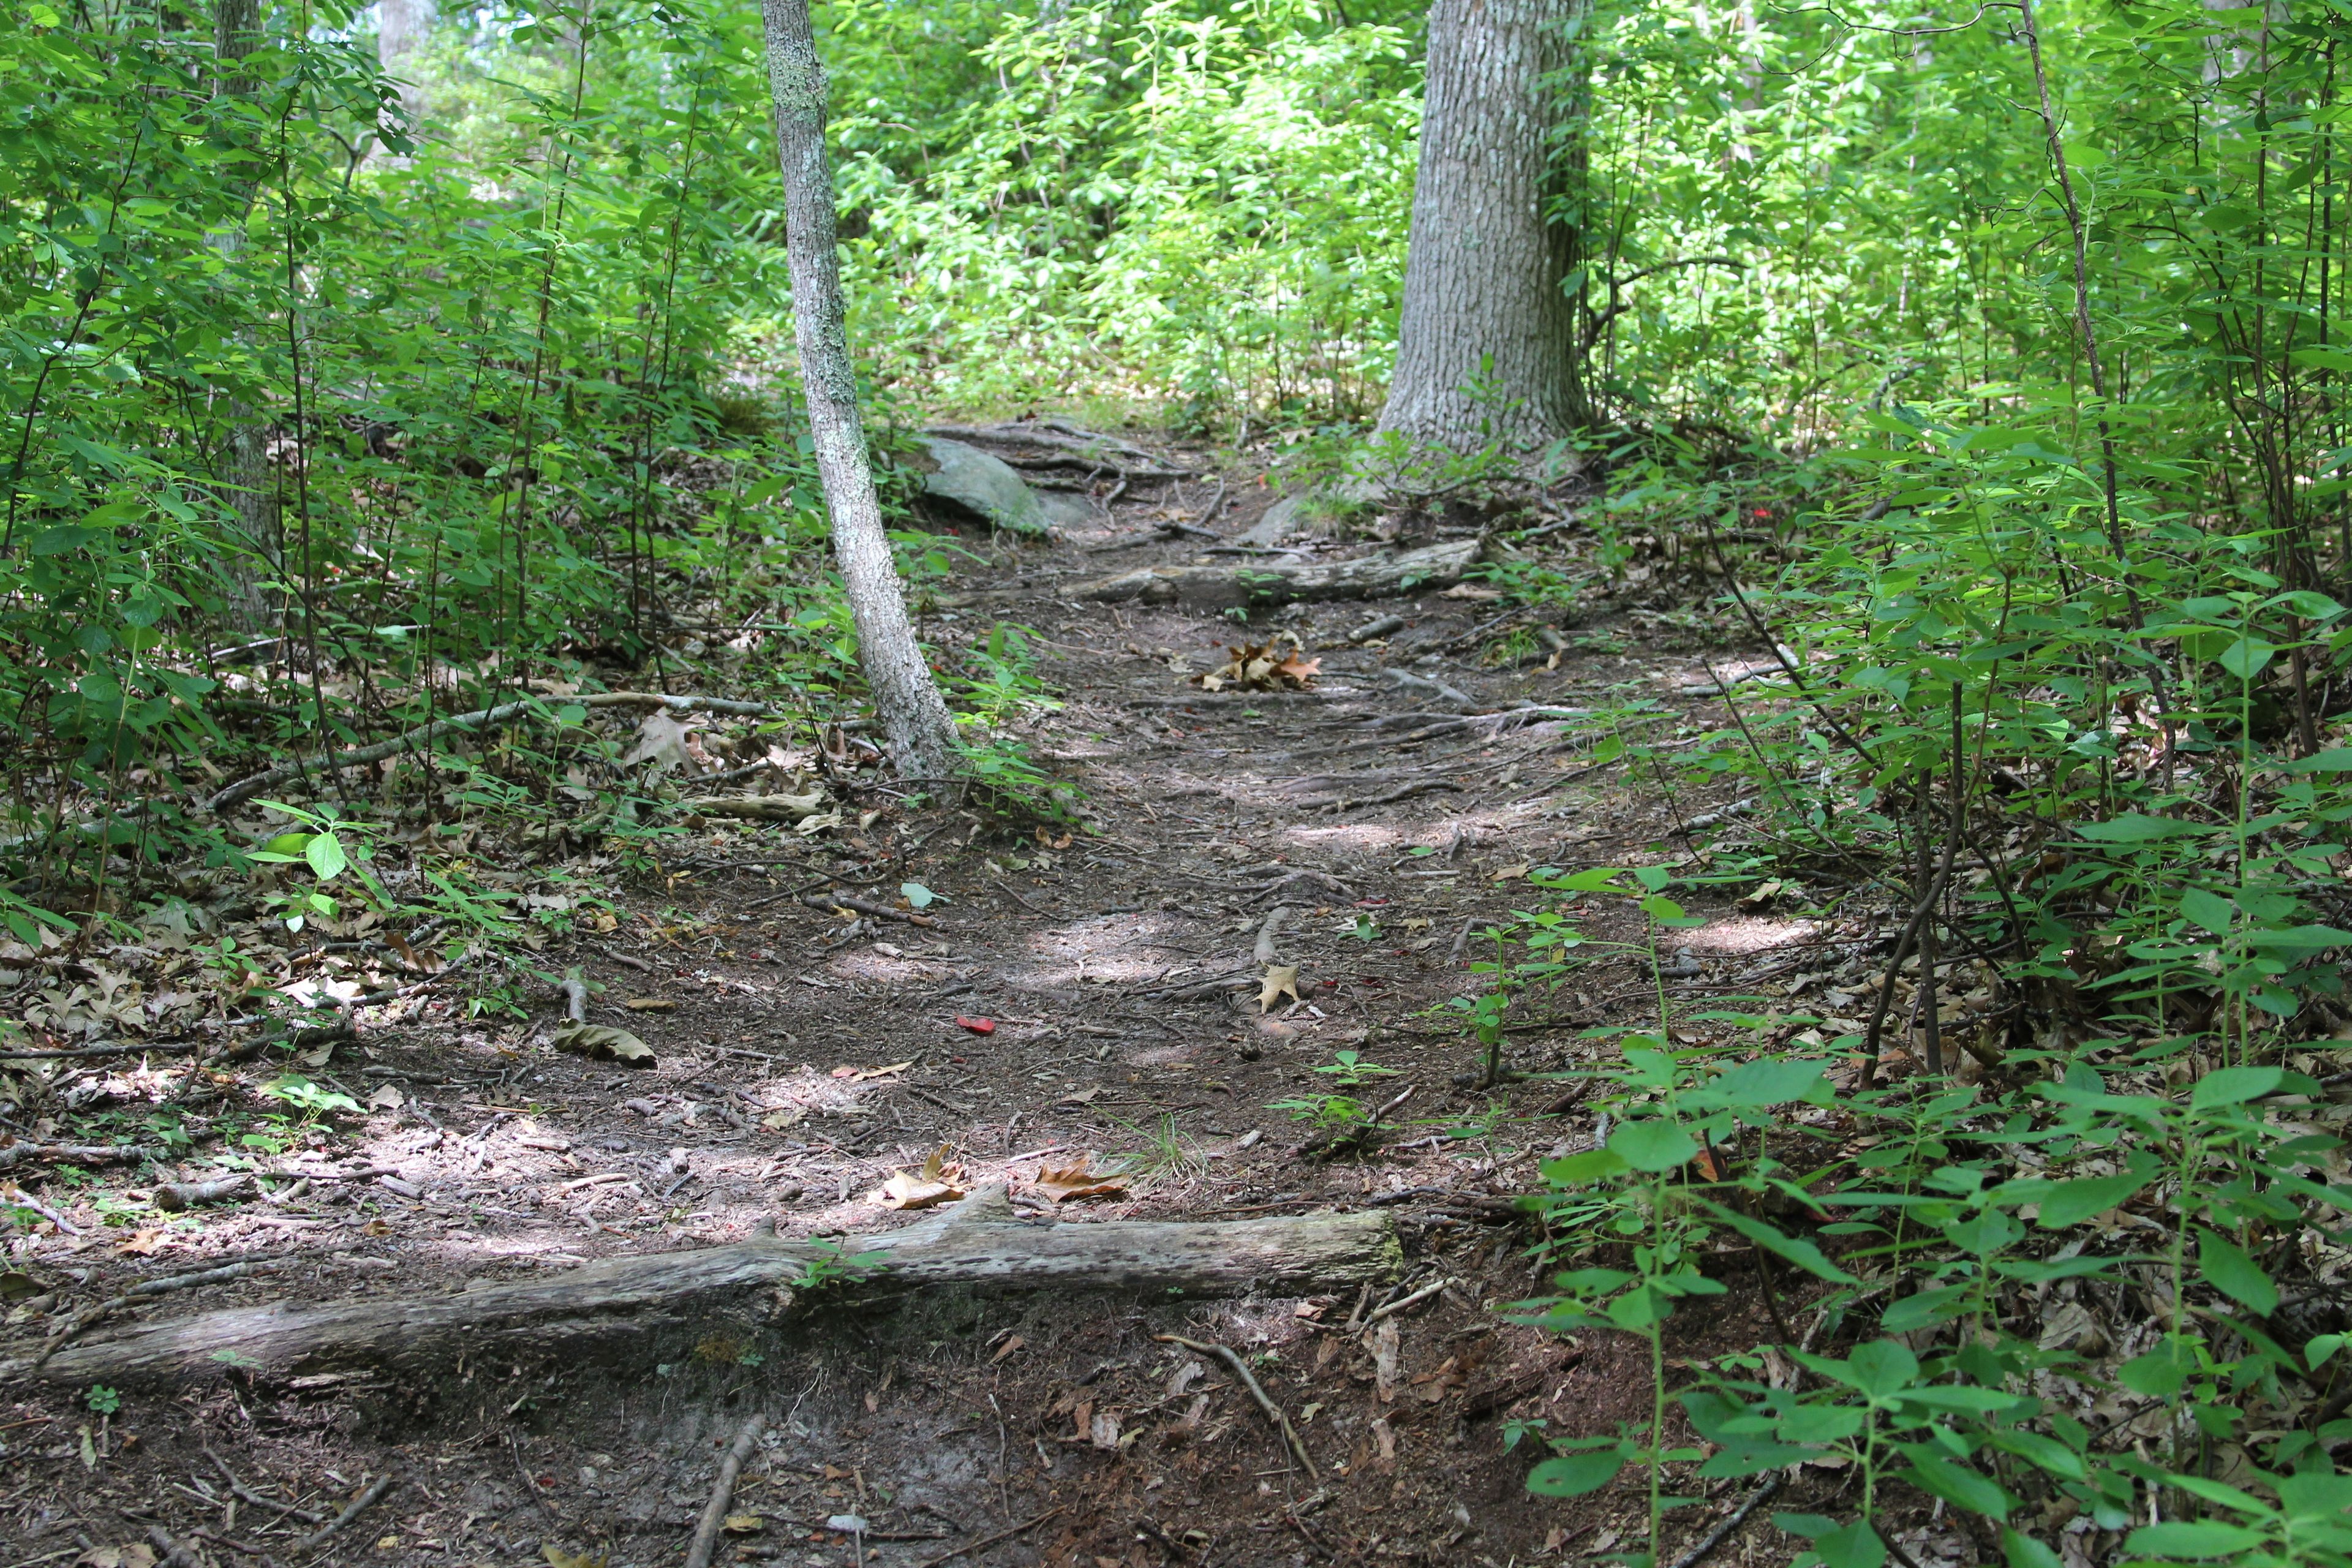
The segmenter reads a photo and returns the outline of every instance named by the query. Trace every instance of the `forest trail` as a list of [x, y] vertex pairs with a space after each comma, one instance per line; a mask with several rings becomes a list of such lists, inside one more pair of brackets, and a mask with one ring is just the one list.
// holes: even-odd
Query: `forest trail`
[[[1036, 1518], [973, 1562], [1503, 1561], [1633, 1538], [1643, 1501], [1630, 1491], [1561, 1502], [1528, 1496], [1506, 1423], [1541, 1418], [1555, 1436], [1603, 1432], [1644, 1414], [1650, 1384], [1638, 1345], [1511, 1327], [1494, 1309], [1538, 1289], [1511, 1205], [1544, 1155], [1591, 1145], [1595, 1128], [1558, 1079], [1476, 1087], [1479, 1049], [1443, 1006], [1479, 990], [1480, 929], [1526, 904], [1528, 868], [1684, 862], [1676, 825], [1735, 803], [1673, 795], [1590, 754], [1595, 732], [1554, 712], [1655, 699], [1651, 740], [1706, 721], [1710, 681], [1748, 667], [1642, 575], [1529, 658], [1491, 668], [1479, 656], [1527, 616], [1473, 584], [1388, 601], [1296, 605], [1236, 622], [1206, 608], [1074, 603], [1068, 584], [1133, 568], [1234, 559], [1160, 526], [1192, 508], [1136, 500], [1043, 543], [999, 542], [929, 606], [944, 627], [965, 616], [1032, 627], [1058, 709], [1031, 738], [1100, 829], [1005, 831], [975, 810], [890, 814], [842, 832], [840, 861], [779, 826], [672, 843], [665, 886], [633, 888], [611, 930], [540, 955], [584, 971], [593, 1023], [634, 1030], [657, 1058], [635, 1072], [551, 1050], [559, 996], [526, 1028], [422, 1012], [362, 1029], [312, 1072], [368, 1106], [364, 1129], [321, 1167], [364, 1175], [203, 1208], [201, 1226], [108, 1230], [98, 1184], [65, 1217], [83, 1298], [238, 1258], [286, 1259], [283, 1270], [165, 1300], [147, 1321], [222, 1304], [411, 1295], [639, 1252], [886, 1228], [885, 1184], [939, 1154], [959, 1190], [1006, 1182], [1020, 1213], [1080, 1222], [1383, 1210], [1397, 1216], [1406, 1271], [1366, 1298], [1164, 1302], [1063, 1291], [992, 1298], [854, 1284], [774, 1343], [707, 1340], [674, 1363], [471, 1369], [432, 1387], [362, 1373], [219, 1382], [94, 1417], [85, 1390], [14, 1391], [9, 1445], [43, 1453], [57, 1487], [26, 1543], [137, 1542], [149, 1527], [236, 1554], [283, 1553], [299, 1525], [237, 1503], [203, 1446], [233, 1434], [246, 1487], [317, 1510], [374, 1475], [404, 1479], [351, 1532], [373, 1561], [516, 1562], [551, 1549], [629, 1566], [681, 1551], [725, 1442], [750, 1411], [770, 1419], [734, 1506], [766, 1521], [724, 1553], [834, 1563], [856, 1548], [826, 1520], [860, 1519], [869, 1561], [904, 1566]], [[1725, 908], [1662, 965], [1676, 1017], [1799, 968], [1835, 968], [1834, 929]], [[1578, 1026], [1654, 1016], [1648, 961], [1630, 952], [1518, 1004], [1507, 1065], [1526, 1072], [1574, 1065]], [[1279, 639], [1317, 666], [1302, 691], [1208, 691], [1197, 680], [1234, 647]], [[1220, 1363], [1155, 1337], [1171, 1334], [1241, 1350], [1322, 1469], [1310, 1480]], [[803, 904], [821, 864], [855, 888], [927, 887], [929, 925]], [[1331, 1158], [1283, 1104], [1332, 1093], [1382, 1110], [1378, 1133]], [[1242, 535], [1275, 494], [1237, 476], [1213, 531]], [[1717, 1315], [1727, 1333], [1763, 1334], [1762, 1309], [1745, 1292]]]

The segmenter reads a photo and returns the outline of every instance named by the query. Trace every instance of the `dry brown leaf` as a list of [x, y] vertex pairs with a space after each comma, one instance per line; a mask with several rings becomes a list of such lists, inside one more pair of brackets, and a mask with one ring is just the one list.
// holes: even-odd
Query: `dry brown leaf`
[[1203, 689], [1212, 692], [1232, 688], [1244, 690], [1302, 690], [1319, 671], [1319, 659], [1304, 659], [1303, 647], [1294, 634], [1283, 633], [1267, 644], [1227, 647], [1231, 658], [1223, 665], [1192, 679]]
[[766, 1521], [761, 1515], [750, 1513], [736, 1513], [726, 1515], [722, 1527], [728, 1535], [743, 1536], [761, 1533], [766, 1528]]
[[542, 1545], [542, 1554], [551, 1568], [605, 1568], [606, 1557], [592, 1557], [570, 1552], [551, 1543]]
[[1263, 977], [1260, 1000], [1262, 1014], [1269, 1010], [1276, 1001], [1286, 994], [1294, 1003], [1302, 1000], [1297, 986], [1297, 965], [1269, 964]]
[[152, 1255], [168, 1244], [170, 1237], [168, 1230], [161, 1226], [139, 1229], [131, 1237], [118, 1247], [118, 1252], [122, 1255], [144, 1257]]
[[1023, 1336], [1015, 1334], [1007, 1338], [996, 1352], [991, 1358], [991, 1364], [1001, 1363], [1022, 1349], [1026, 1342]]
[[947, 1162], [945, 1148], [934, 1152], [919, 1172], [897, 1171], [872, 1196], [885, 1206], [901, 1209], [920, 1209], [960, 1199], [965, 1195], [962, 1166]]
[[609, 1026], [575, 1024], [559, 1027], [549, 1037], [556, 1048], [600, 1059], [613, 1060], [630, 1067], [649, 1067], [655, 1062], [655, 1051], [632, 1032]]
[[1083, 1158], [1076, 1163], [1060, 1169], [1042, 1165], [1033, 1186], [1058, 1203], [1123, 1198], [1128, 1195], [1127, 1178], [1118, 1173], [1091, 1171], [1088, 1161]]
[[652, 997], [638, 997], [626, 1000], [624, 1005], [629, 1011], [644, 1013], [664, 1013], [674, 1011], [677, 1005], [674, 1000]]
[[152, 1568], [157, 1559], [154, 1551], [144, 1542], [131, 1542], [124, 1545], [92, 1549], [83, 1552], [74, 1560], [73, 1568]]
[[1503, 598], [1503, 590], [1479, 586], [1467, 583], [1457, 583], [1439, 594], [1439, 598], [1460, 601], [1488, 602]]
[[914, 1064], [911, 1059], [886, 1066], [855, 1071], [849, 1075], [853, 1081], [865, 1081], [895, 1075], [908, 1070]]

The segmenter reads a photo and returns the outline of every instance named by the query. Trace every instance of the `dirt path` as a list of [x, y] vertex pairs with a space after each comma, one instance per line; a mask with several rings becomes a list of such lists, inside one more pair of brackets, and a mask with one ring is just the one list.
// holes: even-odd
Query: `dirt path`
[[[615, 929], [543, 957], [580, 963], [597, 993], [590, 1020], [638, 1031], [659, 1060], [634, 1073], [548, 1049], [560, 1003], [529, 1028], [425, 1015], [367, 1030], [319, 1069], [372, 1108], [341, 1164], [383, 1174], [207, 1211], [167, 1232], [106, 1226], [102, 1184], [76, 1193], [27, 1271], [39, 1287], [76, 1275], [75, 1300], [229, 1258], [288, 1258], [291, 1266], [153, 1308], [446, 1289], [463, 1280], [782, 1232], [822, 1237], [888, 1224], [876, 1190], [940, 1151], [966, 1185], [1005, 1180], [1032, 1212], [1055, 1208], [1045, 1170], [1121, 1173], [1060, 1217], [1216, 1216], [1388, 1205], [1407, 1241], [1407, 1276], [1370, 1300], [1139, 1301], [1113, 1295], [989, 1298], [844, 1285], [782, 1344], [711, 1339], [667, 1364], [475, 1368], [446, 1387], [338, 1376], [266, 1387], [236, 1375], [181, 1394], [13, 1389], [0, 1413], [0, 1534], [28, 1564], [142, 1541], [156, 1526], [215, 1562], [556, 1563], [668, 1563], [682, 1554], [724, 1446], [751, 1410], [771, 1417], [734, 1505], [764, 1523], [720, 1546], [720, 1558], [909, 1565], [1034, 1521], [961, 1562], [1079, 1565], [1397, 1561], [1497, 1563], [1637, 1544], [1632, 1496], [1544, 1503], [1520, 1487], [1532, 1446], [1505, 1453], [1511, 1422], [1585, 1434], [1646, 1413], [1648, 1374], [1625, 1347], [1509, 1326], [1490, 1310], [1538, 1289], [1509, 1206], [1546, 1152], [1589, 1141], [1592, 1124], [1546, 1081], [1475, 1089], [1475, 1050], [1433, 1009], [1475, 990], [1476, 927], [1526, 903], [1525, 868], [1682, 860], [1675, 820], [1727, 803], [1678, 797], [1585, 756], [1593, 731], [1571, 721], [1453, 722], [1450, 686], [1480, 709], [1662, 702], [1651, 737], [1705, 721], [1706, 661], [1660, 647], [1674, 621], [1625, 601], [1593, 605], [1555, 668], [1486, 668], [1477, 659], [1502, 606], [1465, 595], [1300, 607], [1238, 625], [1205, 611], [1073, 604], [1055, 588], [1120, 568], [1196, 558], [1131, 502], [1114, 518], [958, 583], [935, 630], [1029, 626], [1065, 706], [1039, 724], [1035, 750], [1082, 788], [1102, 831], [1009, 838], [979, 815], [882, 816], [822, 851], [779, 829], [716, 827], [667, 864], [667, 889], [632, 889]], [[1696, 1008], [1834, 933], [1736, 914], [1707, 928], [1672, 967], [1678, 1008]], [[1320, 670], [1301, 694], [1206, 693], [1188, 682], [1228, 642], [1293, 633]], [[1647, 971], [1603, 963], [1514, 1016], [1585, 1025], [1648, 1017]], [[1397, 1107], [1372, 1153], [1319, 1162], [1300, 1152], [1313, 1129], [1275, 1103], [1332, 1092]], [[888, 889], [917, 880], [940, 896], [929, 927], [804, 908], [791, 893], [827, 869]], [[1237, 1348], [1319, 1461], [1320, 1484], [1303, 1475], [1223, 1363], [1154, 1338], [1170, 1332]], [[232, 1491], [228, 1470], [251, 1492], [328, 1515], [374, 1475], [398, 1486], [319, 1550], [292, 1550], [308, 1525]], [[1540, 1070], [1586, 1049], [1568, 1027], [1513, 1035], [1513, 1065]], [[1238, 533], [1271, 494], [1240, 485], [1215, 527]], [[1352, 1089], [1327, 1071], [1345, 1050], [1386, 1070]], [[1263, 943], [1296, 982], [1264, 1006]], [[1408, 625], [1370, 647], [1347, 635], [1382, 613]]]

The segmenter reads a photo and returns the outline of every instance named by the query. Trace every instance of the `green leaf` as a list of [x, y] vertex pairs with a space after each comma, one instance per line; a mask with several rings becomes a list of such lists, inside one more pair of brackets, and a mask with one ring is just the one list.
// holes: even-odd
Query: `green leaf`
[[1885, 1546], [1867, 1520], [1857, 1520], [1816, 1536], [1811, 1543], [1822, 1568], [1881, 1568], [1888, 1557]]
[[940, 897], [922, 883], [909, 880], [901, 884], [899, 891], [908, 901], [913, 908], [919, 910], [928, 907]]
[[2133, 1531], [2124, 1544], [2130, 1552], [2159, 1556], [2200, 1559], [2239, 1555], [2261, 1544], [2264, 1538], [2259, 1531], [2214, 1521], [2165, 1521]]
[[1992, 1446], [2024, 1458], [2042, 1471], [2063, 1479], [2081, 1480], [2087, 1479], [2088, 1468], [2083, 1457], [2056, 1438], [2021, 1428], [2013, 1427], [1994, 1430], [1989, 1436]]
[[1816, 1244], [1802, 1238], [1789, 1237], [1769, 1224], [1709, 1201], [1706, 1206], [1717, 1218], [1756, 1245], [1817, 1277], [1837, 1283], [1855, 1283], [1855, 1279], [1827, 1258]]
[[1794, 1101], [1816, 1101], [1828, 1084], [1820, 1063], [1799, 1060], [1761, 1059], [1746, 1063], [1717, 1078], [1698, 1091], [1707, 1104], [1727, 1107], [1761, 1108]]
[[1913, 1465], [1904, 1477], [1927, 1492], [1968, 1511], [1993, 1519], [2004, 1519], [2015, 1503], [1996, 1483], [1973, 1469], [1936, 1453], [1927, 1444], [1904, 1445]]
[[2169, 1398], [2184, 1388], [2190, 1367], [2186, 1352], [2168, 1337], [2152, 1350], [2116, 1367], [2116, 1379], [2128, 1390], [2152, 1398]]
[[2063, 1568], [2063, 1561], [2057, 1552], [2039, 1540], [2005, 1526], [2001, 1532], [2002, 1552], [2009, 1568]]
[[2100, 842], [2132, 844], [2153, 842], [2174, 837], [2203, 836], [2214, 830], [2201, 825], [2137, 814], [2126, 814], [2107, 820], [2076, 825], [2077, 836]]
[[1880, 1327], [1889, 1333], [1905, 1333], [1952, 1320], [1966, 1310], [1969, 1286], [1954, 1286], [1919, 1292], [1892, 1304], [1881, 1316]]
[[2284, 1081], [2284, 1070], [2276, 1067], [2235, 1067], [2217, 1069], [2201, 1077], [2193, 1089], [2190, 1103], [2192, 1110], [2206, 1110], [2246, 1102], [2274, 1092]]
[[2226, 671], [2242, 681], [2249, 681], [2263, 668], [2279, 650], [2276, 647], [2252, 637], [2240, 637], [2217, 660]]
[[337, 837], [331, 833], [321, 833], [312, 837], [304, 847], [304, 858], [321, 881], [331, 880], [343, 870], [349, 863], [346, 854]]
[[2286, 771], [2293, 773], [2329, 772], [2334, 773], [2352, 772], [2352, 748], [2331, 748], [2285, 763]]
[[1590, 1452], [1555, 1457], [1535, 1466], [1527, 1480], [1528, 1490], [1538, 1495], [1565, 1498], [1587, 1494], [1608, 1485], [1622, 1469], [1628, 1456], [1622, 1445]]
[[1608, 1148], [1543, 1162], [1540, 1166], [1541, 1174], [1548, 1183], [1562, 1187], [1578, 1186], [1624, 1172], [1631, 1167], [1626, 1160]]
[[2248, 1252], [2215, 1232], [2199, 1227], [2199, 1269], [2203, 1278], [2228, 1297], [2260, 1316], [2268, 1316], [2280, 1303], [2279, 1290]]
[[2181, 892], [2180, 906], [2183, 915], [2202, 928], [2216, 934], [2227, 934], [2233, 926], [2237, 910], [2235, 903], [2229, 899], [2207, 889], [2192, 887]]
[[2152, 1157], [2133, 1161], [2133, 1168], [2114, 1176], [2079, 1179], [2057, 1183], [2040, 1204], [2036, 1223], [2044, 1229], [2055, 1229], [2072, 1226], [2116, 1208], [2148, 1185], [2161, 1167]]
[[1622, 1122], [1611, 1135], [1606, 1148], [1634, 1170], [1649, 1173], [1667, 1172], [1682, 1167], [1700, 1152], [1700, 1145], [1678, 1123], [1656, 1119]]

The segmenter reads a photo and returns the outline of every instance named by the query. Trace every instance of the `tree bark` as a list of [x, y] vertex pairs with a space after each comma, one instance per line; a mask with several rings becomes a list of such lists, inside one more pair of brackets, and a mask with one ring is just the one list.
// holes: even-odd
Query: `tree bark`
[[397, 81], [403, 110], [412, 128], [421, 121], [424, 105], [423, 89], [413, 78], [415, 58], [430, 34], [436, 14], [435, 0], [378, 0], [378, 58], [383, 70]]
[[1588, 421], [1575, 305], [1564, 287], [1578, 259], [1578, 230], [1549, 213], [1556, 165], [1549, 142], [1557, 96], [1546, 81], [1568, 63], [1570, 45], [1565, 31], [1579, 0], [1436, 0], [1430, 12], [1426, 98], [1409, 237], [1397, 365], [1379, 426], [1420, 444], [1468, 451], [1496, 441], [1507, 449], [1536, 450]]
[[802, 375], [817, 463], [829, 512], [834, 547], [857, 629], [861, 663], [894, 764], [904, 778], [946, 783], [961, 772], [953, 725], [911, 629], [876, 493], [847, 344], [836, 243], [835, 191], [824, 145], [827, 83], [814, 45], [807, 0], [763, 0], [767, 58], [779, 153], [785, 184], [787, 249]]
[[[166, 1384], [233, 1369], [266, 1380], [372, 1366], [425, 1375], [466, 1361], [490, 1365], [637, 1353], [650, 1339], [690, 1344], [711, 1334], [751, 1334], [774, 1327], [795, 1305], [807, 1265], [826, 1256], [807, 1243], [768, 1239], [731, 1246], [605, 1260], [544, 1279], [477, 1287], [438, 1298], [415, 1295], [289, 1310], [282, 1304], [231, 1309], [135, 1327], [111, 1339], [0, 1361], [0, 1386], [34, 1377], [58, 1384]], [[1402, 1259], [1391, 1219], [1383, 1214], [1325, 1214], [1225, 1222], [1130, 1222], [1038, 1225], [1017, 1221], [1000, 1186], [901, 1230], [841, 1240], [839, 1258], [883, 1252], [874, 1282], [886, 1287], [961, 1285], [988, 1289], [1106, 1289], [1190, 1297], [1339, 1289], [1395, 1276]]]
[[[223, 585], [228, 620], [241, 631], [255, 632], [274, 629], [278, 614], [263, 584], [267, 576], [283, 570], [283, 535], [276, 478], [268, 457], [268, 427], [252, 406], [233, 398], [226, 410], [228, 422], [214, 468], [239, 539], [223, 558]], [[242, 63], [265, 42], [262, 0], [220, 0], [215, 14], [215, 100], [250, 99], [258, 86]], [[223, 259], [233, 264], [245, 248], [245, 224], [256, 186], [252, 180], [240, 180], [230, 187], [236, 216], [212, 240]], [[253, 130], [241, 115], [224, 116], [236, 140], [249, 141]]]
[[1382, 553], [1334, 563], [1270, 563], [1255, 565], [1144, 568], [1075, 585], [1066, 591], [1073, 599], [1098, 602], [1184, 603], [1204, 607], [1278, 605], [1296, 601], [1380, 598], [1452, 585], [1482, 554], [1481, 541], [1467, 538], [1395, 553]]

